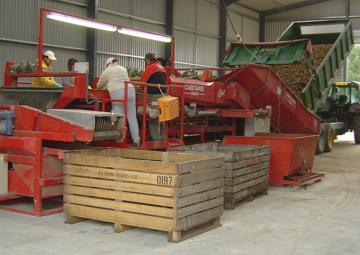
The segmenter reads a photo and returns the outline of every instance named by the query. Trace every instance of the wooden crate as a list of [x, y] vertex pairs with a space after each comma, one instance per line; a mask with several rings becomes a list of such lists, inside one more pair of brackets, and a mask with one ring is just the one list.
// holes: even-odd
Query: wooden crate
[[168, 241], [178, 242], [198, 234], [220, 226], [220, 217], [223, 213], [224, 173], [224, 158], [220, 157], [204, 155], [194, 155], [178, 153], [121, 149], [111, 149], [72, 153], [65, 153], [64, 158], [65, 188], [64, 192], [66, 219], [66, 223], [74, 223], [87, 219], [91, 219], [115, 223], [115, 232], [121, 232], [136, 227], [154, 229], [168, 232]]
[[245, 199], [253, 200], [253, 195], [261, 193], [267, 194], [269, 176], [270, 156], [270, 146], [260, 145], [227, 145], [215, 143], [207, 143], [171, 148], [167, 151], [175, 151], [200, 155], [206, 155], [221, 156], [225, 158], [224, 171], [225, 184], [224, 189], [224, 209], [234, 209], [235, 203]]

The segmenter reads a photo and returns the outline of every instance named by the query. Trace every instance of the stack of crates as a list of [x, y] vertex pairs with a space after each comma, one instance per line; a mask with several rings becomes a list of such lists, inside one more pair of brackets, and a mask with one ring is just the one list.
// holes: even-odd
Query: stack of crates
[[270, 145], [229, 145], [214, 143], [206, 143], [204, 144], [198, 144], [168, 149], [168, 151], [174, 151], [195, 154], [210, 155], [224, 157], [225, 161], [224, 168], [224, 209], [234, 209], [235, 203], [246, 199], [253, 200], [253, 195], [261, 193], [267, 194], [269, 176], [270, 156]]
[[152, 229], [168, 232], [168, 242], [178, 242], [220, 226], [220, 217], [223, 213], [224, 193], [224, 171], [223, 167], [224, 161], [223, 157], [166, 152], [121, 149], [117, 148], [78, 152], [69, 152], [64, 155], [64, 181], [65, 185], [64, 192], [66, 223], [70, 224], [89, 219], [97, 220], [114, 223], [114, 228], [117, 233], [136, 227]]

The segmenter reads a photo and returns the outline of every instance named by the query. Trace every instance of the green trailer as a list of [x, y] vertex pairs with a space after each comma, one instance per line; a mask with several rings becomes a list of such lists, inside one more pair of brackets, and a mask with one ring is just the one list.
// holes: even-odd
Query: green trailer
[[303, 39], [310, 39], [312, 45], [327, 44], [334, 44], [320, 65], [315, 71], [314, 75], [306, 86], [302, 93], [304, 105], [312, 112], [316, 112], [321, 102], [326, 95], [327, 91], [344, 64], [354, 45], [354, 39], [353, 35], [352, 24], [350, 20], [332, 20], [328, 21], [319, 21], [299, 22], [295, 22], [279, 37], [278, 42], [283, 41]]
[[[318, 115], [318, 110], [321, 104], [325, 102], [330, 88], [334, 82], [335, 77], [340, 71], [354, 45], [353, 33], [351, 20], [342, 20], [296, 22], [292, 23], [276, 42], [264, 43], [231, 43], [226, 51], [226, 56], [223, 62], [224, 66], [241, 66], [249, 63], [271, 65], [280, 65], [301, 63], [307, 66], [312, 74], [308, 83], [302, 91], [302, 102], [308, 110]], [[317, 150], [318, 155], [324, 151], [331, 151], [335, 135], [340, 133], [347, 128], [343, 123], [334, 118], [330, 119], [322, 119], [322, 125]], [[312, 49], [312, 45], [331, 44], [333, 45], [320, 64], [316, 69]]]

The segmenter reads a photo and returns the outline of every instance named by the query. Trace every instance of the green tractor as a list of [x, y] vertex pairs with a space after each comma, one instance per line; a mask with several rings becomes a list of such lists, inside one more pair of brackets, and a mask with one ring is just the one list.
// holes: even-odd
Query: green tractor
[[360, 144], [360, 105], [359, 101], [360, 93], [360, 83], [356, 82], [334, 82], [329, 88], [326, 96], [317, 109], [316, 113], [322, 120], [322, 125], [319, 140], [320, 140], [317, 147], [317, 154], [321, 154], [323, 152], [331, 151], [335, 136], [344, 134], [350, 130], [354, 132], [354, 139], [356, 144]]

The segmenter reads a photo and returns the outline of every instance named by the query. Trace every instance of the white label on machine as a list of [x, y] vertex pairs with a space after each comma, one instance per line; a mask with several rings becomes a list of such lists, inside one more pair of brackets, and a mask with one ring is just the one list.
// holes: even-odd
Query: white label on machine
[[189, 94], [193, 96], [198, 96], [198, 95], [202, 96], [206, 94], [200, 92], [204, 92], [204, 86], [190, 85], [186, 84], [185, 87], [185, 91], [192, 91], [190, 92], [184, 92], [184, 94]]
[[278, 86], [277, 91], [278, 95], [281, 95], [281, 88], [279, 87]]
[[8, 163], [2, 160], [3, 156], [7, 154], [0, 154], [0, 195], [7, 194], [8, 192]]
[[296, 108], [296, 101], [287, 91], [286, 93], [286, 98], [285, 96], [286, 99], [289, 103], [291, 105], [295, 108]]
[[76, 62], [75, 65], [75, 71], [79, 73], [88, 73], [89, 71], [89, 63], [87, 62]]
[[317, 25], [301, 26], [301, 32], [303, 35], [316, 34], [338, 33], [341, 33], [344, 29], [345, 25], [343, 24], [328, 24], [326, 25]]

